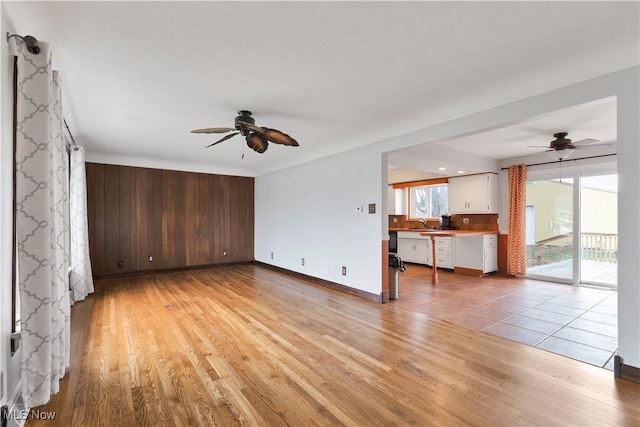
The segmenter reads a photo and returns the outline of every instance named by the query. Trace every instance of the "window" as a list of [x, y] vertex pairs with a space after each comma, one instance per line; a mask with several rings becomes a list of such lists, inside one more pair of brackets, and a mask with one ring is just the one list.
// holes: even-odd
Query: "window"
[[440, 184], [438, 185], [427, 185], [412, 187], [409, 188], [409, 196], [410, 218], [435, 218], [448, 213], [447, 192], [447, 184]]

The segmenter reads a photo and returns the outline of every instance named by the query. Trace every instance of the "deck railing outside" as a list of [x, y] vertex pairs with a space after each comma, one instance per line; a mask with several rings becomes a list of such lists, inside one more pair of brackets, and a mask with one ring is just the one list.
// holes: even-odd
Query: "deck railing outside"
[[617, 263], [618, 235], [616, 234], [598, 233], [581, 233], [582, 259], [592, 260], [602, 262]]
[[[570, 259], [573, 255], [572, 246], [572, 233], [567, 233], [539, 241], [527, 247], [528, 253], [528, 266], [542, 265], [566, 259]], [[618, 235], [607, 233], [581, 233], [580, 238], [581, 238], [582, 260], [591, 260], [600, 262], [617, 263]]]

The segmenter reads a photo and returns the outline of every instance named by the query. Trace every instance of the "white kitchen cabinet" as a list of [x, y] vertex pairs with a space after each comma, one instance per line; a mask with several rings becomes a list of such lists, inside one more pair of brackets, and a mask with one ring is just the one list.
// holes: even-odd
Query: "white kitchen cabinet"
[[449, 212], [453, 214], [468, 213], [497, 213], [497, 175], [492, 173], [471, 175], [466, 176], [449, 178], [447, 191], [448, 195], [448, 206]]
[[487, 235], [483, 236], [483, 250], [484, 258], [483, 271], [484, 273], [493, 272], [498, 270], [498, 259], [497, 242], [498, 238], [496, 233], [492, 235]]
[[402, 259], [403, 261], [420, 264], [431, 265], [431, 244], [429, 236], [423, 236], [417, 231], [398, 231], [398, 254]]
[[403, 188], [394, 189], [392, 185], [388, 185], [388, 215], [405, 215], [406, 211], [407, 189]]
[[388, 188], [387, 209], [388, 216], [389, 215], [394, 215], [396, 214], [395, 203], [395, 191], [393, 187], [394, 186], [389, 185]]
[[486, 273], [497, 271], [498, 267], [497, 262], [497, 234], [489, 234], [485, 235], [460, 237], [456, 238], [455, 251], [455, 267], [465, 268], [472, 270], [477, 270]]
[[[455, 252], [454, 251], [455, 243], [455, 239], [452, 237], [435, 237], [435, 247], [436, 265], [438, 268], [442, 268], [453, 269], [454, 267]], [[432, 266], [431, 256], [427, 265]], [[432, 254], [431, 247], [430, 249]]]
[[429, 264], [431, 259], [431, 252], [430, 241], [426, 239], [416, 238], [399, 238], [399, 255], [403, 261], [421, 264]]

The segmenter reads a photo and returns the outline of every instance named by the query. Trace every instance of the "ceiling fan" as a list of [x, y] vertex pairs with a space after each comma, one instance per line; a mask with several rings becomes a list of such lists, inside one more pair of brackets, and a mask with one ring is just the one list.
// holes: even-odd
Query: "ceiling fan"
[[571, 139], [567, 138], [568, 134], [567, 132], [559, 132], [552, 135], [556, 138], [550, 142], [548, 146], [527, 146], [530, 147], [544, 147], [548, 149], [544, 152], [548, 152], [551, 157], [561, 161], [571, 155], [575, 149], [598, 145], [611, 145], [606, 143], [601, 143], [597, 140], [589, 138], [573, 142]]
[[293, 138], [286, 134], [278, 130], [270, 128], [256, 126], [251, 111], [244, 110], [240, 110], [235, 118], [234, 128], [226, 127], [215, 127], [191, 130], [191, 133], [202, 133], [206, 134], [215, 133], [226, 133], [236, 131], [225, 136], [219, 140], [205, 147], [208, 148], [227, 140], [239, 134], [245, 137], [248, 146], [258, 153], [264, 153], [268, 147], [268, 142], [289, 146], [299, 146], [298, 142]]

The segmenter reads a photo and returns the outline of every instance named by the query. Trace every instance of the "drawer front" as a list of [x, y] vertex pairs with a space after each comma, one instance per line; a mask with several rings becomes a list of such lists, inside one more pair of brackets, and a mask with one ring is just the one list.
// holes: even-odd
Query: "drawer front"
[[488, 246], [496, 246], [497, 244], [497, 236], [495, 235], [487, 235], [489, 236], [485, 236], [485, 245]]
[[452, 250], [451, 246], [448, 245], [440, 246], [436, 243], [436, 256], [441, 255], [452, 256]]
[[437, 237], [433, 240], [435, 240], [436, 246], [451, 246], [452, 240], [452, 238], [450, 237]]
[[437, 267], [442, 268], [454, 268], [453, 263], [453, 257], [450, 255], [442, 255], [436, 254]]

